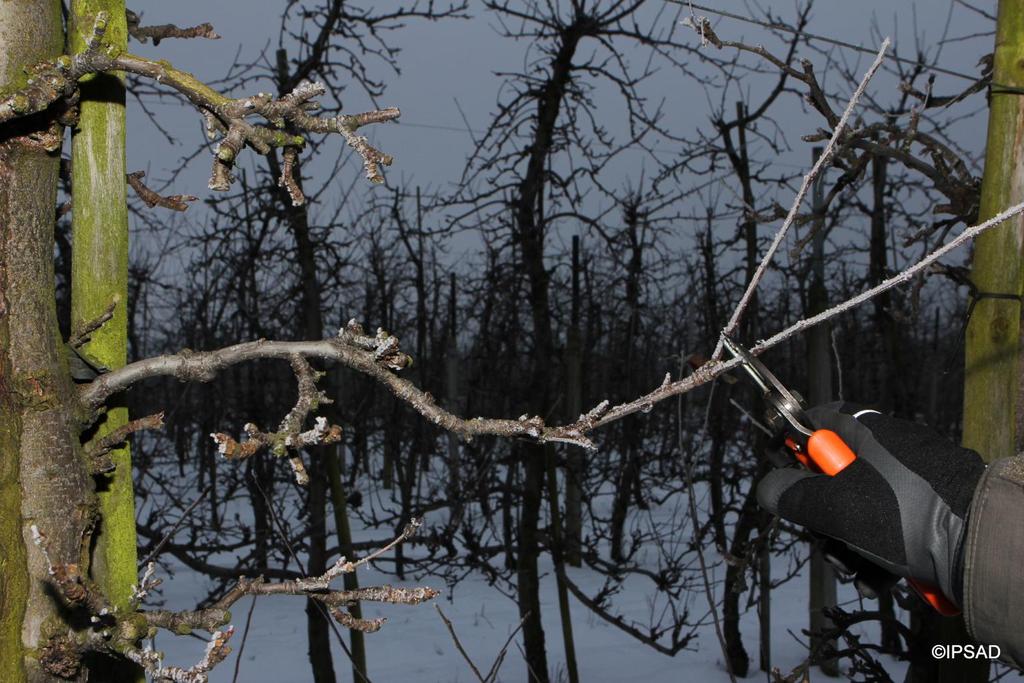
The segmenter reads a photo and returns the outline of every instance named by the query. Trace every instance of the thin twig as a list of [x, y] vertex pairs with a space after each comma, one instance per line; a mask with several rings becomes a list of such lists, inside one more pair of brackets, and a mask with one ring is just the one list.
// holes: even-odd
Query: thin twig
[[101, 314], [92, 320], [82, 323], [71, 335], [68, 340], [68, 345], [75, 349], [79, 348], [89, 341], [91, 334], [99, 329], [107, 322], [112, 319], [117, 305], [121, 300], [120, 294], [115, 294], [111, 302]]
[[213, 488], [213, 484], [209, 484], [201, 493], [186, 509], [174, 525], [151, 552], [139, 564], [140, 571], [145, 567], [159, 555], [162, 549], [178, 530], [191, 513]]
[[837, 316], [861, 304], [886, 291], [907, 282], [925, 270], [932, 264], [950, 252], [962, 246], [987, 230], [997, 226], [1007, 220], [1018, 216], [1024, 213], [1024, 201], [1004, 210], [981, 224], [965, 229], [960, 235], [903, 271], [883, 281], [877, 285], [819, 314], [802, 320], [757, 344], [750, 350], [755, 353], [759, 353], [780, 343], [793, 335]]
[[233, 672], [232, 683], [237, 683], [242, 657], [249, 633], [253, 617], [255, 606], [259, 596], [253, 594], [251, 603], [248, 610], [244, 629], [242, 639], [237, 652], [236, 659]]
[[[695, 9], [740, 21], [763, 27], [773, 31], [780, 31], [796, 35], [802, 38], [823, 42], [866, 54], [874, 54], [874, 52], [862, 46], [828, 36], [807, 32], [782, 23], [761, 21], [748, 16], [733, 13], [721, 9], [690, 2], [690, 0], [668, 0], [676, 4], [684, 4], [691, 10]], [[930, 64], [918, 60], [903, 58], [895, 55], [890, 58], [895, 62], [915, 67], [925, 67], [932, 71], [970, 81], [976, 81], [978, 77]]]
[[[723, 329], [722, 336], [732, 335], [775, 253], [788, 233], [799, 212], [805, 197], [815, 179], [831, 161], [837, 142], [845, 131], [849, 119], [868, 83], [880, 67], [891, 41], [887, 37], [883, 42], [874, 60], [865, 73], [850, 99], [824, 150], [804, 179], [794, 199], [791, 207], [783, 223], [751, 278], [745, 291], [727, 324]], [[712, 356], [713, 361], [720, 358], [723, 350], [723, 343], [720, 337]]]
[[486, 683], [486, 679], [483, 676], [464, 648], [457, 634], [451, 621], [446, 616], [438, 605], [434, 604], [435, 609], [444, 623], [458, 651], [469, 666], [480, 683]]
[[522, 618], [514, 630], [510, 634], [495, 659], [485, 679], [488, 683], [492, 683], [497, 680], [498, 673], [510, 646], [516, 636], [522, 628], [530, 614], [528, 611]]
[[843, 368], [841, 357], [838, 345], [838, 331], [836, 326], [831, 326], [830, 334], [833, 353], [836, 366], [837, 382], [837, 393], [839, 401], [844, 401]]

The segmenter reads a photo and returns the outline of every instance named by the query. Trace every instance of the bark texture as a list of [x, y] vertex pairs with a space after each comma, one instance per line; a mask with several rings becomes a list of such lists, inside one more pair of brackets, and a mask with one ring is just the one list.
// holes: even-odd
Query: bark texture
[[[48, 119], [45, 113], [8, 125], [0, 142], [0, 268], [3, 284], [0, 305], [0, 403], [3, 407], [0, 419], [0, 492], [0, 546], [3, 550], [0, 601], [0, 678], [6, 682], [55, 680], [41, 665], [37, 647], [46, 645], [48, 637], [68, 632], [48, 585], [48, 563], [42, 547], [33, 542], [33, 525], [45, 536], [44, 546], [52, 561], [87, 566], [89, 531], [93, 520], [92, 485], [78, 446], [80, 417], [75, 408], [75, 394], [58, 328], [54, 293], [54, 227], [61, 127]], [[26, 78], [22, 68], [59, 54], [64, 46], [60, 2], [38, 1], [0, 3], [0, 81], [6, 89]]]

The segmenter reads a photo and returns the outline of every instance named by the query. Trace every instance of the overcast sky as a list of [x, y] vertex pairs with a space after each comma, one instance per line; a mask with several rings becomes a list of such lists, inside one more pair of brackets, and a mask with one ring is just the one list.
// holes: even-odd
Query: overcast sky
[[[465, 122], [474, 130], [484, 129], [494, 111], [502, 80], [495, 73], [522, 69], [528, 44], [500, 37], [496, 20], [476, 1], [470, 0], [469, 19], [430, 23], [414, 20], [390, 39], [401, 48], [399, 75], [378, 67], [373, 74], [388, 84], [380, 104], [402, 108], [400, 124], [374, 127], [368, 134], [377, 145], [397, 158], [388, 174], [388, 183], [443, 190], [458, 179], [473, 141]], [[992, 22], [956, 1], [933, 0], [917, 3], [888, 0], [817, 0], [808, 30], [876, 50], [880, 41], [878, 33], [892, 37], [896, 54], [913, 59], [919, 44], [933, 54], [941, 48], [939, 64], [954, 71], [976, 75], [978, 59], [992, 50]], [[164, 40], [159, 46], [131, 44], [130, 49], [148, 57], [163, 58], [209, 82], [224, 76], [237, 55], [241, 61], [252, 60], [265, 48], [272, 56], [280, 25], [281, 0], [179, 0], [175, 2], [142, 2], [131, 5], [147, 24], [213, 22], [222, 40]], [[153, 110], [178, 142], [170, 146], [130, 99], [129, 170], [148, 169], [151, 181], [161, 179], [202, 141], [201, 120], [192, 108], [167, 101], [153, 103]], [[711, 104], [699, 84], [667, 66], [643, 87], [650, 101], [664, 100], [665, 121], [678, 136], [693, 137], [697, 128], [707, 129]], [[804, 111], [797, 97], [787, 95], [775, 110], [790, 151], [774, 159], [780, 168], [794, 175], [809, 165], [810, 146], [798, 138], [822, 125], [821, 116]], [[982, 112], [954, 127], [959, 144], [978, 156], [984, 142], [984, 97], [976, 95], [959, 110]], [[709, 14], [721, 36], [765, 45], [781, 52], [780, 42], [757, 26]], [[172, 190], [206, 197], [210, 157], [203, 153], [175, 183]], [[607, 127], [614, 133], [623, 130], [621, 111], [613, 91], [597, 92], [598, 108], [607, 107]], [[882, 74], [871, 85], [871, 94], [886, 103], [897, 99], [896, 79]], [[844, 48], [832, 48], [831, 57], [863, 72], [872, 57]], [[336, 181], [337, 192], [325, 193], [325, 202], [337, 201], [360, 171], [354, 159]], [[651, 1], [644, 17], [674, 24], [679, 7]], [[626, 156], [617, 168], [624, 183], [646, 168], [650, 160]], [[934, 92], [945, 95], [963, 89], [968, 81], [938, 73]], [[757, 7], [739, 0], [720, 0], [715, 7], [746, 16], [758, 15]], [[761, 3], [782, 19], [792, 21], [797, 11], [795, 2]], [[361, 111], [373, 106], [364, 94], [353, 88], [345, 101], [347, 111]], [[622, 54], [637, 67], [646, 62], [647, 52], [623, 42]], [[748, 82], [746, 97], [754, 97], [770, 80]], [[994, 2], [977, 0], [971, 4], [994, 14]], [[822, 66], [827, 57], [804, 49], [803, 54]], [[670, 157], [676, 150], [669, 143], [657, 151], [661, 158]], [[202, 206], [189, 211], [189, 221], [203, 220]], [[243, 153], [243, 166], [259, 163], [251, 151]], [[342, 146], [337, 137], [328, 146], [330, 159]], [[695, 44], [685, 28], [679, 27], [679, 38]], [[975, 37], [937, 45], [944, 33], [948, 38]], [[309, 174], [325, 173], [326, 166], [306, 168]], [[376, 2], [379, 8], [396, 7], [396, 2]], [[455, 101], [466, 115], [464, 123]]]

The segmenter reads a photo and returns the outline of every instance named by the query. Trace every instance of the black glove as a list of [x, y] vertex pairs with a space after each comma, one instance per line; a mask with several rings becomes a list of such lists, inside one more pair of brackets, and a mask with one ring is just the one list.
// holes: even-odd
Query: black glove
[[841, 542], [878, 567], [899, 577], [910, 577], [933, 584], [958, 605], [962, 604], [963, 544], [970, 502], [985, 465], [977, 453], [957, 446], [925, 426], [887, 416], [849, 403], [833, 403], [807, 411], [816, 429], [830, 429], [839, 434], [857, 456], [857, 460], [833, 477], [795, 468], [776, 469], [764, 477], [757, 488], [758, 502], [770, 512]]

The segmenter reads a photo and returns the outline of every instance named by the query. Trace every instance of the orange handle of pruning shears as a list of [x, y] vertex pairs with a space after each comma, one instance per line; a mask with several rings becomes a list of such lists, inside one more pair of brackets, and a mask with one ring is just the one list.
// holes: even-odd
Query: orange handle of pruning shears
[[[801, 448], [800, 444], [791, 438], [786, 438], [785, 443], [799, 461], [808, 468], [832, 476], [836, 475], [856, 460], [856, 456], [838, 434], [830, 430], [823, 429], [814, 431], [807, 439], [805, 448]], [[942, 616], [955, 616], [961, 613], [959, 608], [948, 599], [937, 586], [909, 577], [906, 582], [929, 604]]]
[[835, 431], [820, 429], [812, 433], [806, 440], [806, 447], [802, 447], [798, 442], [791, 438], [786, 438], [785, 443], [799, 461], [810, 469], [821, 472], [830, 476], [834, 476], [856, 460], [856, 455]]

